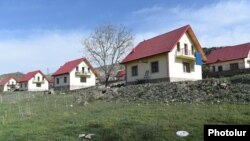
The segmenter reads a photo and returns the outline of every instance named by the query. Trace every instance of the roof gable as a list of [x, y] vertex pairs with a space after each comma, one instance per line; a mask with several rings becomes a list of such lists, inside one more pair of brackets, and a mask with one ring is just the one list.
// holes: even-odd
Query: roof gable
[[206, 64], [209, 64], [218, 62], [222, 62], [234, 60], [240, 59], [247, 58], [250, 50], [250, 43], [244, 43], [246, 44], [242, 44], [233, 46], [228, 46], [223, 48], [219, 48], [211, 51], [211, 52], [208, 56], [208, 58]]
[[9, 82], [12, 78], [13, 79], [16, 81], [16, 79], [12, 77], [6, 77], [0, 81], [0, 85], [2, 86]]
[[203, 58], [204, 62], [206, 59], [205, 54], [202, 49], [190, 25], [187, 25], [169, 32], [155, 37], [144, 41], [138, 44], [125, 58], [121, 63], [125, 63], [139, 59], [152, 56], [155, 55], [161, 54], [162, 53], [171, 52], [176, 45], [177, 43], [184, 34], [187, 33], [192, 41], [200, 52], [202, 53]]
[[47, 77], [39, 70], [35, 70], [37, 71], [29, 72], [22, 77], [19, 81], [20, 83], [23, 82], [27, 82], [37, 74], [39, 73], [48, 81]]
[[88, 66], [93, 72], [97, 77], [97, 74], [93, 67], [92, 66], [86, 58], [79, 58], [81, 59], [77, 59], [72, 61], [67, 62], [56, 71], [53, 75], [53, 76], [57, 76], [61, 75], [68, 74], [74, 69], [75, 69], [75, 67], [79, 65], [81, 62], [85, 62]]

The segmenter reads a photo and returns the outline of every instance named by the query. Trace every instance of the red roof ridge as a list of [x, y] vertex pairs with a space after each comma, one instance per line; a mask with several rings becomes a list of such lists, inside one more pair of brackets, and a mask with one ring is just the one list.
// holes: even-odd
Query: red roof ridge
[[27, 82], [32, 78], [38, 73], [39, 73], [48, 81], [49, 81], [47, 77], [43, 74], [41, 70], [34, 70], [36, 71], [32, 71], [25, 74], [19, 81], [20, 82]]
[[83, 58], [76, 59], [69, 61], [67, 61], [64, 65], [59, 67], [59, 69], [51, 76], [56, 76], [60, 75], [67, 74], [74, 70], [76, 66], [78, 66], [82, 61], [85, 62], [94, 73], [97, 77], [97, 74], [93, 67], [85, 57], [81, 57]]
[[244, 43], [236, 45], [221, 47], [223, 48], [217, 48], [211, 51], [211, 52], [208, 56], [208, 58], [206, 64], [210, 64], [218, 62], [223, 62], [227, 61], [236, 60], [240, 59], [245, 58], [247, 57], [250, 50], [250, 42], [246, 43]]
[[188, 24], [186, 25], [181, 27], [170, 31], [168, 32], [163, 33], [159, 35], [153, 37], [145, 40], [141, 42], [140, 43], [150, 40], [152, 40], [156, 38], [158, 38], [167, 34], [169, 34], [173, 32], [175, 32], [181, 29], [186, 29], [190, 27], [192, 27]]
[[0, 84], [1, 86], [6, 84], [9, 80], [14, 79], [16, 81], [17, 81], [14, 77], [10, 76], [8, 76], [6, 77], [1, 80], [0, 79]]
[[205, 54], [203, 51], [192, 29], [190, 25], [189, 24], [168, 32], [154, 37], [147, 40], [145, 40], [141, 42], [122, 60], [121, 64], [123, 64], [132, 61], [160, 54], [172, 51], [182, 36], [186, 33], [190, 35], [190, 36], [197, 48], [202, 54], [203, 59], [205, 62], [206, 58]]

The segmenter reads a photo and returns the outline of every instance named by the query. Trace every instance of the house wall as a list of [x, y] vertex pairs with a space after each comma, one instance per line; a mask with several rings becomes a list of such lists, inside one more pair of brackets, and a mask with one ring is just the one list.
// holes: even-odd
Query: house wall
[[[149, 79], [155, 79], [166, 78], [168, 77], [167, 60], [167, 53], [163, 53], [165, 54], [162, 54], [150, 57], [143, 59], [142, 59], [125, 64], [126, 66], [126, 76], [127, 82], [131, 82], [139, 80], [144, 78], [146, 71], [149, 71]], [[153, 61], [158, 61], [159, 63], [159, 72], [155, 73], [152, 73], [151, 70], [151, 62], [155, 62]], [[138, 75], [136, 76], [132, 76], [132, 67], [134, 66], [138, 66]]]
[[[56, 90], [64, 90], [64, 89], [68, 90], [69, 88], [70, 82], [70, 78], [69, 74], [65, 74], [65, 75], [56, 76], [54, 80], [54, 86]], [[67, 78], [67, 82], [65, 84], [64, 80], [65, 76]], [[59, 83], [57, 83], [57, 79], [59, 79]]]
[[78, 65], [79, 71], [82, 72], [82, 67], [86, 68], [85, 69], [84, 71], [87, 73], [90, 73], [90, 76], [83, 76], [86, 77], [86, 82], [82, 82], [80, 81], [82, 76], [81, 77], [77, 76], [76, 76], [75, 72], [76, 74], [76, 68], [71, 71], [70, 74], [70, 90], [72, 90], [84, 88], [92, 86], [95, 86], [96, 82], [96, 77], [94, 73], [90, 68], [88, 72], [88, 68], [89, 68], [87, 64], [86, 65], [84, 61]]
[[[48, 83], [47, 79], [45, 79], [41, 73], [37, 73], [35, 76], [28, 81], [28, 91], [45, 91], [49, 89], [49, 81]], [[38, 77], [40, 77], [40, 81], [44, 81], [45, 82], [41, 83], [41, 87], [37, 87], [36, 85], [37, 84], [32, 81], [38, 81]]]
[[223, 71], [227, 71], [230, 70], [230, 64], [234, 63], [238, 63], [239, 65], [239, 69], [250, 68], [248, 63], [247, 60], [248, 59], [240, 59], [238, 60], [229, 61], [225, 62], [221, 62], [217, 63], [209, 64], [209, 71], [212, 72], [213, 72], [213, 66], [215, 66], [215, 72], [218, 72], [218, 67], [221, 66], [222, 66], [223, 70]]
[[7, 83], [3, 86], [3, 90], [4, 92], [7, 91], [11, 90], [11, 87], [7, 85], [11, 84], [12, 86], [12, 84], [16, 86], [17, 84], [16, 80], [12, 78], [7, 82], [9, 83]]
[[[78, 65], [79, 72], [82, 72], [82, 67], [86, 68], [83, 70], [87, 73], [90, 73], [90, 76], [77, 76], [76, 73], [76, 68], [73, 69], [69, 74], [56, 76], [55, 77], [54, 85], [56, 90], [72, 90], [84, 88], [92, 86], [95, 86], [96, 82], [96, 77], [94, 73], [91, 69], [88, 71], [88, 66], [84, 61]], [[81, 77], [87, 77], [86, 78], [86, 82], [81, 82]], [[64, 83], [64, 77], [67, 77], [67, 83]], [[59, 78], [59, 84], [57, 84], [57, 78]]]
[[[190, 80], [201, 80], [202, 78], [202, 67], [201, 65], [197, 65], [196, 66], [195, 57], [193, 54], [194, 60], [186, 59], [181, 58], [181, 59], [176, 57], [177, 51], [177, 44], [171, 52], [170, 51], [168, 56], [169, 64], [169, 73], [170, 81]], [[190, 39], [187, 34], [184, 34], [179, 41], [181, 50], [184, 49], [184, 44], [187, 44], [188, 46], [188, 50], [192, 51], [192, 44], [194, 47], [195, 51], [197, 51], [196, 47], [194, 45]], [[190, 73], [184, 72], [183, 67], [183, 62], [185, 62], [190, 63], [191, 67], [191, 71]]]

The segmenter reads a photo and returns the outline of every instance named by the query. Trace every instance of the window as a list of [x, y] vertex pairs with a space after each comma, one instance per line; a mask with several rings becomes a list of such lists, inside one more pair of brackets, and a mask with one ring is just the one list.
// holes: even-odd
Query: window
[[177, 45], [177, 51], [180, 52], [180, 42], [178, 42]]
[[212, 69], [214, 73], [215, 71], [215, 66], [212, 66]]
[[156, 62], [151, 62], [151, 72], [154, 73], [159, 72], [159, 65], [158, 61], [154, 61]]
[[57, 84], [59, 84], [59, 78], [57, 78], [56, 81]]
[[83, 66], [82, 68], [82, 72], [85, 72], [85, 68]]
[[222, 66], [218, 66], [218, 70], [219, 72], [223, 71], [223, 67]]
[[90, 68], [88, 68], [88, 72], [90, 72]]
[[41, 83], [36, 83], [36, 87], [41, 87]]
[[76, 70], [77, 73], [79, 71], [79, 67], [77, 65]]
[[188, 55], [188, 46], [185, 42], [184, 46], [184, 50], [185, 52], [184, 51], [185, 55]]
[[233, 63], [231, 64], [230, 65], [230, 70], [238, 70], [239, 68], [239, 64], [237, 63]]
[[195, 51], [195, 49], [193, 45], [191, 46], [192, 50], [192, 55], [194, 55]]
[[23, 87], [21, 82], [20, 87], [22, 88]]
[[85, 83], [86, 83], [87, 80], [86, 77], [81, 77], [80, 80], [80, 82]]
[[183, 62], [183, 71], [189, 73], [190, 73], [190, 64], [186, 62]]
[[137, 76], [138, 74], [138, 66], [132, 66], [132, 70], [131, 68], [132, 72], [132, 76]]
[[40, 77], [39, 76], [37, 77], [38, 81], [40, 81]]
[[27, 87], [27, 83], [25, 83], [25, 89]]
[[64, 83], [67, 83], [67, 77], [64, 77]]

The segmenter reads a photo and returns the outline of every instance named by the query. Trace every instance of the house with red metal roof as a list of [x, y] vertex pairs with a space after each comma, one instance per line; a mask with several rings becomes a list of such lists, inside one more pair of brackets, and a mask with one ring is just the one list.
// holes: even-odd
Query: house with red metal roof
[[208, 55], [206, 65], [208, 67], [210, 72], [217, 72], [242, 69], [250, 68], [250, 43], [245, 43], [243, 44], [236, 45], [232, 46], [229, 46], [212, 50], [210, 54]]
[[203, 61], [206, 61], [206, 57], [204, 52], [190, 25], [186, 25], [177, 29], [141, 42], [127, 55], [121, 63], [125, 65], [126, 75], [126, 83], [137, 83], [141, 81], [161, 81], [163, 80], [172, 82], [173, 81], [194, 80], [198, 80], [202, 79], [202, 67]]
[[0, 81], [0, 91], [2, 92], [11, 91], [15, 90], [18, 86], [17, 85], [17, 80], [15, 78], [11, 77], [6, 77], [1, 80]]
[[37, 70], [35, 71], [29, 72], [26, 74], [19, 80], [20, 90], [31, 91], [45, 91], [49, 90], [49, 81], [45, 75], [39, 70]]
[[95, 86], [96, 82], [97, 73], [96, 72], [92, 66], [86, 58], [81, 58], [79, 59], [78, 59], [67, 62], [62, 66], [53, 74], [54, 80], [54, 86], [55, 90], [72, 90], [84, 88], [92, 86]]

